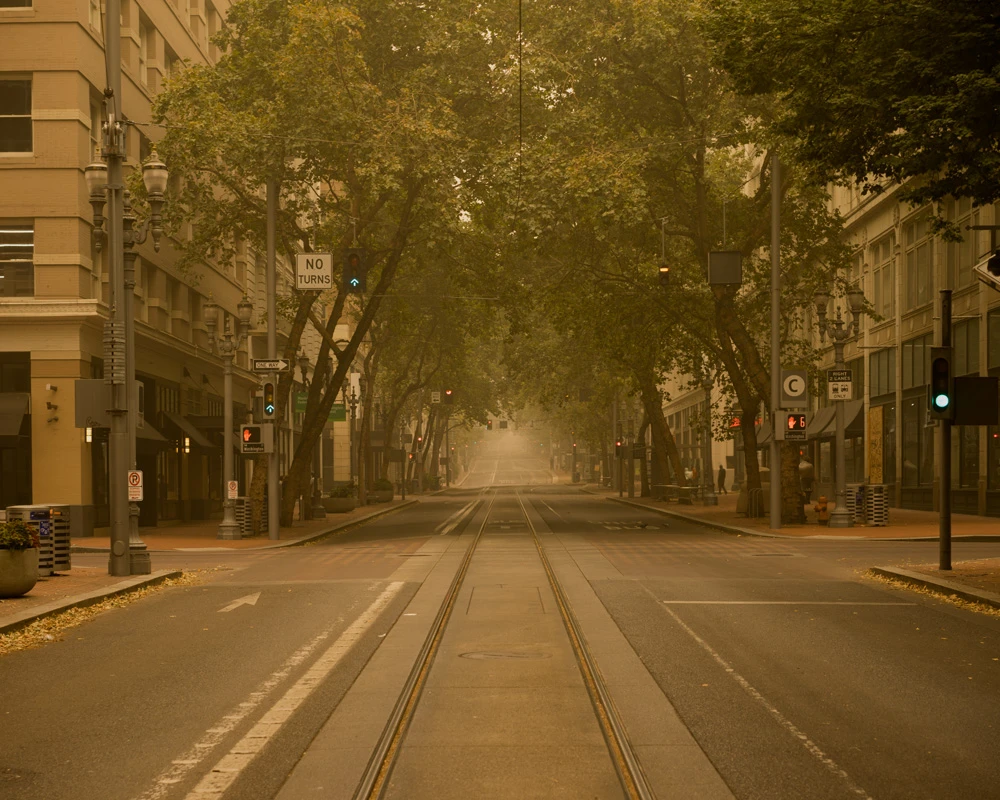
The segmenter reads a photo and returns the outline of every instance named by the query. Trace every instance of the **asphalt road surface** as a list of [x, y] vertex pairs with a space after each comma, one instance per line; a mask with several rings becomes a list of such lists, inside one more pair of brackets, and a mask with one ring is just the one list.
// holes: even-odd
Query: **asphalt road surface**
[[[157, 555], [154, 567], [200, 569], [196, 583], [165, 589], [68, 630], [60, 641], [0, 657], [0, 798], [15, 800], [173, 800], [177, 798], [274, 798], [385, 638], [401, 620], [426, 578], [432, 554], [463, 543], [476, 502], [493, 491], [518, 492], [539, 522], [548, 549], [573, 555], [609, 614], [735, 798], [902, 798], [1000, 799], [1000, 619], [868, 580], [861, 574], [869, 565], [934, 562], [935, 543], [779, 540], [719, 534], [553, 483], [547, 461], [513, 451], [477, 461], [463, 485], [316, 545], [265, 552]], [[997, 556], [997, 544], [956, 544], [955, 559]]]

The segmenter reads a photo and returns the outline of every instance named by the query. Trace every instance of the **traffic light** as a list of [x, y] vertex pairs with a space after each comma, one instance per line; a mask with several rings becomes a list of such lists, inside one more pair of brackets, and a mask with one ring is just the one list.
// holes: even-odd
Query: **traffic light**
[[622, 458], [622, 447], [623, 443], [620, 438], [615, 441], [615, 455], [618, 459]]
[[446, 389], [444, 392], [444, 404], [450, 405], [454, 405], [454, 397], [452, 389]]
[[364, 293], [366, 286], [366, 255], [365, 250], [358, 248], [350, 248], [345, 251], [342, 275], [342, 291], [346, 293]]
[[414, 459], [414, 453], [412, 452], [410, 452], [406, 455], [408, 455], [408, 459], [409, 461], [413, 461]]
[[242, 427], [242, 441], [245, 443], [258, 443], [262, 441], [261, 428], [259, 425], [247, 425]]
[[272, 382], [266, 382], [263, 386], [263, 413], [265, 418], [270, 418], [274, 417], [276, 412], [275, 393], [275, 384]]
[[931, 367], [929, 409], [931, 418], [939, 420], [952, 420], [954, 416], [954, 382], [952, 370], [952, 347], [931, 347]]
[[490, 418], [487, 422], [487, 429], [488, 431], [492, 431], [493, 427], [493, 422]]
[[269, 453], [273, 452], [273, 424], [269, 423], [262, 424], [241, 425], [240, 440], [240, 449], [242, 453], [251, 454]]
[[666, 286], [669, 284], [670, 274], [670, 267], [665, 264], [661, 264], [659, 268], [659, 286]]

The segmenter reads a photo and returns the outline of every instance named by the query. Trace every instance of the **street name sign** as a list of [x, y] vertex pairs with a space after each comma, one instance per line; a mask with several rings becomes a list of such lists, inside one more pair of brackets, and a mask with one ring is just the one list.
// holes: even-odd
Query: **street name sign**
[[839, 400], [848, 401], [853, 399], [853, 375], [851, 370], [843, 369], [829, 369], [827, 374], [828, 400]]
[[253, 371], [266, 373], [271, 372], [282, 372], [287, 371], [290, 367], [290, 362], [284, 359], [253, 359]]
[[301, 253], [296, 255], [296, 289], [301, 290], [325, 290], [333, 287], [333, 276], [332, 253]]
[[128, 484], [128, 502], [140, 502], [144, 500], [143, 491], [143, 473], [139, 470], [132, 470], [128, 472], [127, 480]]

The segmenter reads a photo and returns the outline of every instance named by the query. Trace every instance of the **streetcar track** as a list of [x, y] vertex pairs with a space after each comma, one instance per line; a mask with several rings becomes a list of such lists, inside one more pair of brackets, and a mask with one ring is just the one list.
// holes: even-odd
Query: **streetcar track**
[[[455, 575], [406, 682], [354, 795], [354, 800], [376, 800], [383, 797], [450, 619], [470, 565], [482, 538], [490, 524], [490, 517], [499, 492], [494, 489], [484, 517]], [[542, 546], [541, 541], [527, 511], [519, 489], [514, 488], [514, 494], [545, 572], [618, 778], [628, 800], [650, 800], [654, 797], [616, 711], [613, 702]], [[469, 520], [480, 510], [481, 503], [477, 501], [469, 516]]]

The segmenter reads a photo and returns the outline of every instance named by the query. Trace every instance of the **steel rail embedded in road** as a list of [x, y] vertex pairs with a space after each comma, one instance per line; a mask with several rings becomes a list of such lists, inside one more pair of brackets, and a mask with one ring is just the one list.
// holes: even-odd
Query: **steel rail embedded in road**
[[[466, 553], [441, 606], [395, 706], [354, 795], [355, 800], [373, 800], [382, 796], [405, 734], [411, 720], [448, 622], [468, 568], [487, 523], [496, 497], [494, 492], [482, 524]], [[481, 500], [468, 512], [471, 520], [481, 505]]]
[[[483, 521], [465, 554], [400, 695], [354, 795], [354, 800], [377, 800], [383, 797], [402, 744], [412, 720], [469, 567], [487, 526], [497, 495], [494, 487]], [[628, 800], [650, 800], [654, 798], [598, 669], [561, 588], [526, 509], [520, 491], [515, 489], [515, 495], [550, 585], [617, 775]], [[480, 509], [480, 502], [469, 513], [469, 519]]]
[[618, 775], [629, 800], [652, 800], [655, 796], [650, 788], [615, 708], [603, 679], [580, 631], [577, 623], [525, 507], [520, 492], [515, 492], [555, 598], [575, 655]]

